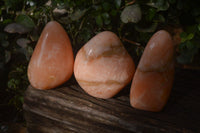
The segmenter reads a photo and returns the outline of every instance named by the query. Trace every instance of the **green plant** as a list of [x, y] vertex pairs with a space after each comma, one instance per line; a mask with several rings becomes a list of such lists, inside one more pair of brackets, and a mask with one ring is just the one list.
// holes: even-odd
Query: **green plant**
[[[56, 20], [65, 28], [70, 37], [75, 52], [93, 36], [101, 31], [108, 30], [115, 32], [123, 42], [128, 51], [137, 62], [141, 55], [148, 40], [156, 30], [163, 29], [168, 30], [173, 36], [177, 36], [182, 41], [177, 41], [177, 62], [181, 64], [200, 65], [199, 57], [200, 39], [200, 9], [198, 6], [198, 1], [180, 0], [113, 0], [78, 0], [74, 1], [70, 0], [46, 0], [42, 1], [32, 0], [4, 0], [0, 2], [0, 53], [0, 66], [1, 92], [3, 104], [9, 104], [15, 107], [16, 111], [21, 113], [23, 101], [23, 95], [28, 85], [28, 80], [26, 76], [26, 71], [29, 60], [42, 30], [46, 23], [51, 20]], [[176, 28], [181, 29], [178, 33]], [[8, 96], [8, 99], [3, 97]]]

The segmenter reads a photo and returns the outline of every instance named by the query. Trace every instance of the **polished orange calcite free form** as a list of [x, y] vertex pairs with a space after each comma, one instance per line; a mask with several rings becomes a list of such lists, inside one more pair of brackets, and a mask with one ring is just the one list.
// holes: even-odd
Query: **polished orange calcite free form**
[[79, 84], [86, 92], [92, 96], [105, 99], [110, 98], [116, 94], [132, 80], [133, 75], [135, 71], [135, 67], [134, 63], [132, 59], [126, 50], [118, 37], [113, 33], [108, 31], [105, 31], [98, 34], [86, 43], [78, 52], [75, 59], [74, 70], [74, 74], [76, 79]]
[[174, 45], [171, 37], [169, 33], [163, 30], [156, 32], [151, 38], [147, 45], [141, 58], [133, 79], [131, 87], [130, 96], [130, 102], [132, 106], [138, 109], [156, 112], [160, 111], [163, 108], [167, 101], [173, 84], [174, 74]]
[[35, 48], [28, 66], [28, 78], [32, 86], [38, 89], [50, 89], [60, 85], [65, 82], [70, 78], [73, 73], [73, 68], [74, 60], [71, 43], [69, 38], [67, 34], [60, 24], [55, 21], [50, 21], [52, 22], [47, 23], [39, 39]]

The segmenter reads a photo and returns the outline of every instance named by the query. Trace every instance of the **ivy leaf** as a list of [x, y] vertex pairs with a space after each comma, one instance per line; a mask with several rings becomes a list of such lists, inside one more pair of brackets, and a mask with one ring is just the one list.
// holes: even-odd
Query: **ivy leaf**
[[58, 17], [62, 15], [67, 13], [67, 11], [68, 10], [64, 9], [55, 8], [53, 11], [54, 16]]
[[165, 17], [159, 14], [158, 16], [158, 20], [159, 22], [163, 22], [164, 24], [165, 20]]
[[104, 24], [108, 25], [109, 23], [110, 25], [110, 19], [108, 18], [110, 18], [108, 13], [103, 13], [102, 15], [104, 22]]
[[31, 56], [33, 52], [33, 48], [29, 46], [28, 46], [24, 48], [20, 48], [19, 51], [20, 52], [25, 55], [27, 61], [29, 61]]
[[189, 40], [193, 39], [194, 35], [195, 34], [191, 33], [187, 36], [187, 40]]
[[31, 31], [31, 29], [24, 26], [20, 24], [16, 23], [10, 23], [12, 24], [8, 24], [4, 29], [5, 32], [12, 33], [16, 33], [23, 34]]
[[115, 0], [115, 5], [117, 9], [120, 8], [121, 4], [121, 0]]
[[32, 42], [28, 39], [24, 38], [20, 38], [15, 42], [22, 48], [26, 48], [28, 43]]
[[187, 37], [187, 33], [186, 32], [182, 32], [180, 35], [181, 38], [186, 38]]
[[105, 2], [102, 4], [104, 10], [107, 11], [109, 11], [111, 6], [109, 3]]
[[5, 19], [4, 21], [3, 19], [3, 24], [8, 24], [13, 22], [13, 20], [11, 19]]
[[77, 10], [73, 13], [69, 14], [68, 16], [62, 17], [59, 19], [59, 22], [65, 24], [69, 24], [73, 22], [73, 21], [77, 21], [83, 17], [88, 10], [89, 9], [86, 9], [82, 10]]
[[33, 48], [29, 46], [27, 46], [25, 52], [26, 59], [29, 61], [31, 56], [33, 52]]
[[82, 40], [81, 39], [85, 42], [87, 42], [91, 37], [91, 33], [90, 29], [89, 29], [86, 27], [84, 27], [80, 32], [79, 37], [82, 38], [78, 40]]
[[88, 9], [83, 9], [85, 10], [78, 10], [74, 12], [76, 13], [71, 14], [70, 17], [72, 21], [76, 21], [80, 19], [82, 17], [83, 17], [87, 10]]
[[156, 30], [158, 23], [154, 23], [152, 24], [148, 27], [142, 27], [138, 25], [135, 25], [135, 30], [137, 30], [139, 32], [154, 32]]
[[164, 0], [151, 0], [151, 2], [147, 3], [147, 5], [152, 7], [157, 8], [158, 11], [165, 11], [169, 8], [169, 4], [168, 1]]
[[24, 14], [21, 14], [16, 17], [16, 21], [17, 23], [22, 25], [26, 27], [31, 29], [35, 27], [35, 25], [33, 21], [29, 16]]
[[198, 53], [198, 49], [199, 49], [197, 45], [194, 43], [190, 41], [186, 41], [186, 42], [180, 44], [179, 47], [180, 54], [177, 58], [177, 61], [182, 64], [192, 63], [190, 62], [192, 62], [195, 55], [196, 54]]
[[39, 35], [36, 29], [33, 29], [33, 30], [30, 35], [31, 42], [32, 41], [37, 41], [39, 39]]
[[186, 53], [185, 53], [180, 55], [176, 58], [178, 62], [178, 63], [183, 64], [187, 64], [192, 62], [191, 56], [192, 57], [190, 54]]
[[5, 48], [9, 46], [9, 42], [5, 40], [2, 40], [1, 42], [1, 46], [5, 47]]
[[103, 13], [102, 16], [104, 19], [108, 19], [109, 18], [109, 14], [107, 13]]
[[200, 23], [198, 26], [198, 30], [200, 31]]
[[169, 0], [170, 3], [173, 4], [177, 1], [175, 0]]
[[186, 32], [182, 32], [180, 35], [181, 39], [181, 43], [183, 43], [192, 39], [193, 39], [194, 35], [193, 33], [187, 34]]
[[5, 63], [8, 63], [10, 61], [11, 57], [11, 52], [6, 50], [5, 51]]
[[4, 40], [6, 38], [6, 34], [1, 32], [0, 33], [0, 41]]
[[101, 16], [99, 15], [95, 18], [96, 20], [96, 22], [98, 26], [102, 27], [103, 25], [103, 20]]
[[150, 8], [148, 11], [147, 15], [145, 17], [148, 21], [152, 21], [152, 20], [156, 14], [156, 9], [154, 8]]
[[129, 6], [125, 7], [121, 14], [121, 21], [124, 23], [130, 23], [128, 22], [138, 23], [141, 19], [142, 15], [140, 7], [138, 4], [136, 4]]
[[117, 11], [115, 10], [113, 10], [109, 13], [113, 16], [116, 16], [117, 15]]
[[[4, 62], [0, 62], [0, 70], [3, 69], [4, 69]], [[0, 73], [1, 75], [1, 70]]]

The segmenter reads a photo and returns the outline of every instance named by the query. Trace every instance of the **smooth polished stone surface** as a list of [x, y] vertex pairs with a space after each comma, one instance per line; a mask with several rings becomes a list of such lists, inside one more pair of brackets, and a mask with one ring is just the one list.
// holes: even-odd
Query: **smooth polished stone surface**
[[163, 30], [156, 32], [151, 38], [147, 45], [141, 58], [132, 82], [130, 94], [130, 102], [133, 107], [139, 109], [156, 112], [162, 110], [168, 99], [173, 84], [174, 74], [174, 45], [171, 37], [169, 33]]
[[74, 74], [77, 81], [82, 88], [89, 94], [95, 97], [100, 98], [106, 99], [114, 96], [115, 95], [132, 80], [133, 75], [135, 71], [135, 67], [134, 63], [132, 59], [126, 50], [118, 37], [113, 33], [108, 31], [105, 31], [98, 34], [90, 40], [79, 50], [75, 59], [74, 70]]
[[68, 80], [71, 76], [73, 72], [73, 68], [74, 60], [71, 43], [69, 38], [67, 34], [60, 24], [55, 21], [50, 21], [52, 22], [47, 23], [41, 35], [35, 48], [28, 66], [28, 78], [32, 86], [38, 89], [50, 89], [58, 86], [62, 84]]

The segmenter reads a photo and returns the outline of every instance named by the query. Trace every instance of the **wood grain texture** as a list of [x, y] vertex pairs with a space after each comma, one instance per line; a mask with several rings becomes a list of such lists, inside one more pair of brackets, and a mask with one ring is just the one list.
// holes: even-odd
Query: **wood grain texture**
[[175, 79], [171, 95], [166, 106], [165, 106], [164, 110], [158, 113], [144, 111], [135, 109], [130, 106], [129, 99], [129, 93], [130, 85], [123, 89], [118, 95], [113, 98], [105, 100], [92, 97], [85, 93], [76, 83], [73, 78], [66, 84], [58, 88], [50, 90], [39, 90], [29, 86], [25, 94], [24, 110], [27, 123], [27, 129], [29, 133], [60, 133], [67, 132], [90, 133], [109, 133], [113, 132], [120, 133], [136, 132], [145, 133], [195, 133], [200, 132], [200, 86], [200, 71], [176, 70]]

